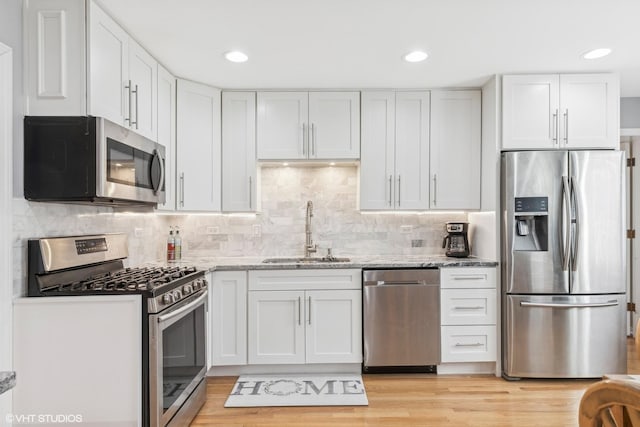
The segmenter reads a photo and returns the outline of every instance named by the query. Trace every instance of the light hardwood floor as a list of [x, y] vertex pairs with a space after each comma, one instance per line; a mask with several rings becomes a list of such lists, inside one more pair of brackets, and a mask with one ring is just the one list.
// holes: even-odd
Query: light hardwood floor
[[[214, 377], [208, 379], [206, 403], [191, 425], [196, 426], [457, 426], [517, 427], [540, 426], [578, 426], [577, 410], [584, 390], [595, 380], [524, 380], [511, 382], [492, 376], [466, 376], [398, 375], [363, 375], [369, 403], [368, 407], [319, 407], [283, 408], [273, 407], [251, 408], [223, 408], [224, 403], [235, 382], [236, 377]], [[629, 373], [640, 374], [640, 360], [632, 340], [629, 340]]]

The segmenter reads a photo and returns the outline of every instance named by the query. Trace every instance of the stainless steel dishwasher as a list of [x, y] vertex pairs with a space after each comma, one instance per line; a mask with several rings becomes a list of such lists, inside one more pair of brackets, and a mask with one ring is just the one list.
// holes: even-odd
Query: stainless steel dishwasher
[[438, 268], [424, 269], [363, 270], [363, 304], [364, 372], [436, 372], [436, 365], [440, 363], [440, 277]]

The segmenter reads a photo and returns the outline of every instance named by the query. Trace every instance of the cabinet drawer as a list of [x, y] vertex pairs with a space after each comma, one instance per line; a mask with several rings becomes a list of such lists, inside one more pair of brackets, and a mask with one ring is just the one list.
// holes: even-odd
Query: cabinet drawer
[[458, 267], [456, 268], [441, 268], [440, 272], [441, 288], [496, 288], [496, 268], [492, 267]]
[[495, 289], [441, 289], [441, 325], [496, 325], [496, 312], [497, 298]]
[[249, 271], [249, 290], [319, 290], [342, 289], [361, 289], [361, 269], [317, 269], [299, 270], [277, 269], [275, 270], [255, 270]]
[[442, 326], [441, 346], [442, 352], [442, 362], [491, 362], [496, 361], [496, 338], [497, 332], [495, 324], [490, 326]]

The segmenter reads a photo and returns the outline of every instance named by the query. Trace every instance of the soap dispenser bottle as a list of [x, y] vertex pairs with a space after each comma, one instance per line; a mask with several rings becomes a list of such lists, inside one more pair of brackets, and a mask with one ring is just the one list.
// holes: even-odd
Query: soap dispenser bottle
[[175, 260], [177, 261], [181, 260], [182, 244], [182, 240], [179, 234], [179, 229], [176, 225], [175, 230], [176, 228], [174, 242], [175, 256]]
[[171, 262], [175, 261], [175, 240], [172, 227], [170, 227], [170, 230], [169, 235], [167, 241], [167, 262]]

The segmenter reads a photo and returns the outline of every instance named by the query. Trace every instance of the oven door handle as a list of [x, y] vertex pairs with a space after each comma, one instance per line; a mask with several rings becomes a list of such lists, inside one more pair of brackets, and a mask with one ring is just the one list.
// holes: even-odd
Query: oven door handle
[[157, 317], [158, 324], [163, 324], [171, 322], [186, 314], [191, 311], [198, 306], [206, 303], [207, 296], [207, 292], [205, 291], [198, 297], [191, 302], [167, 314], [161, 315]]

